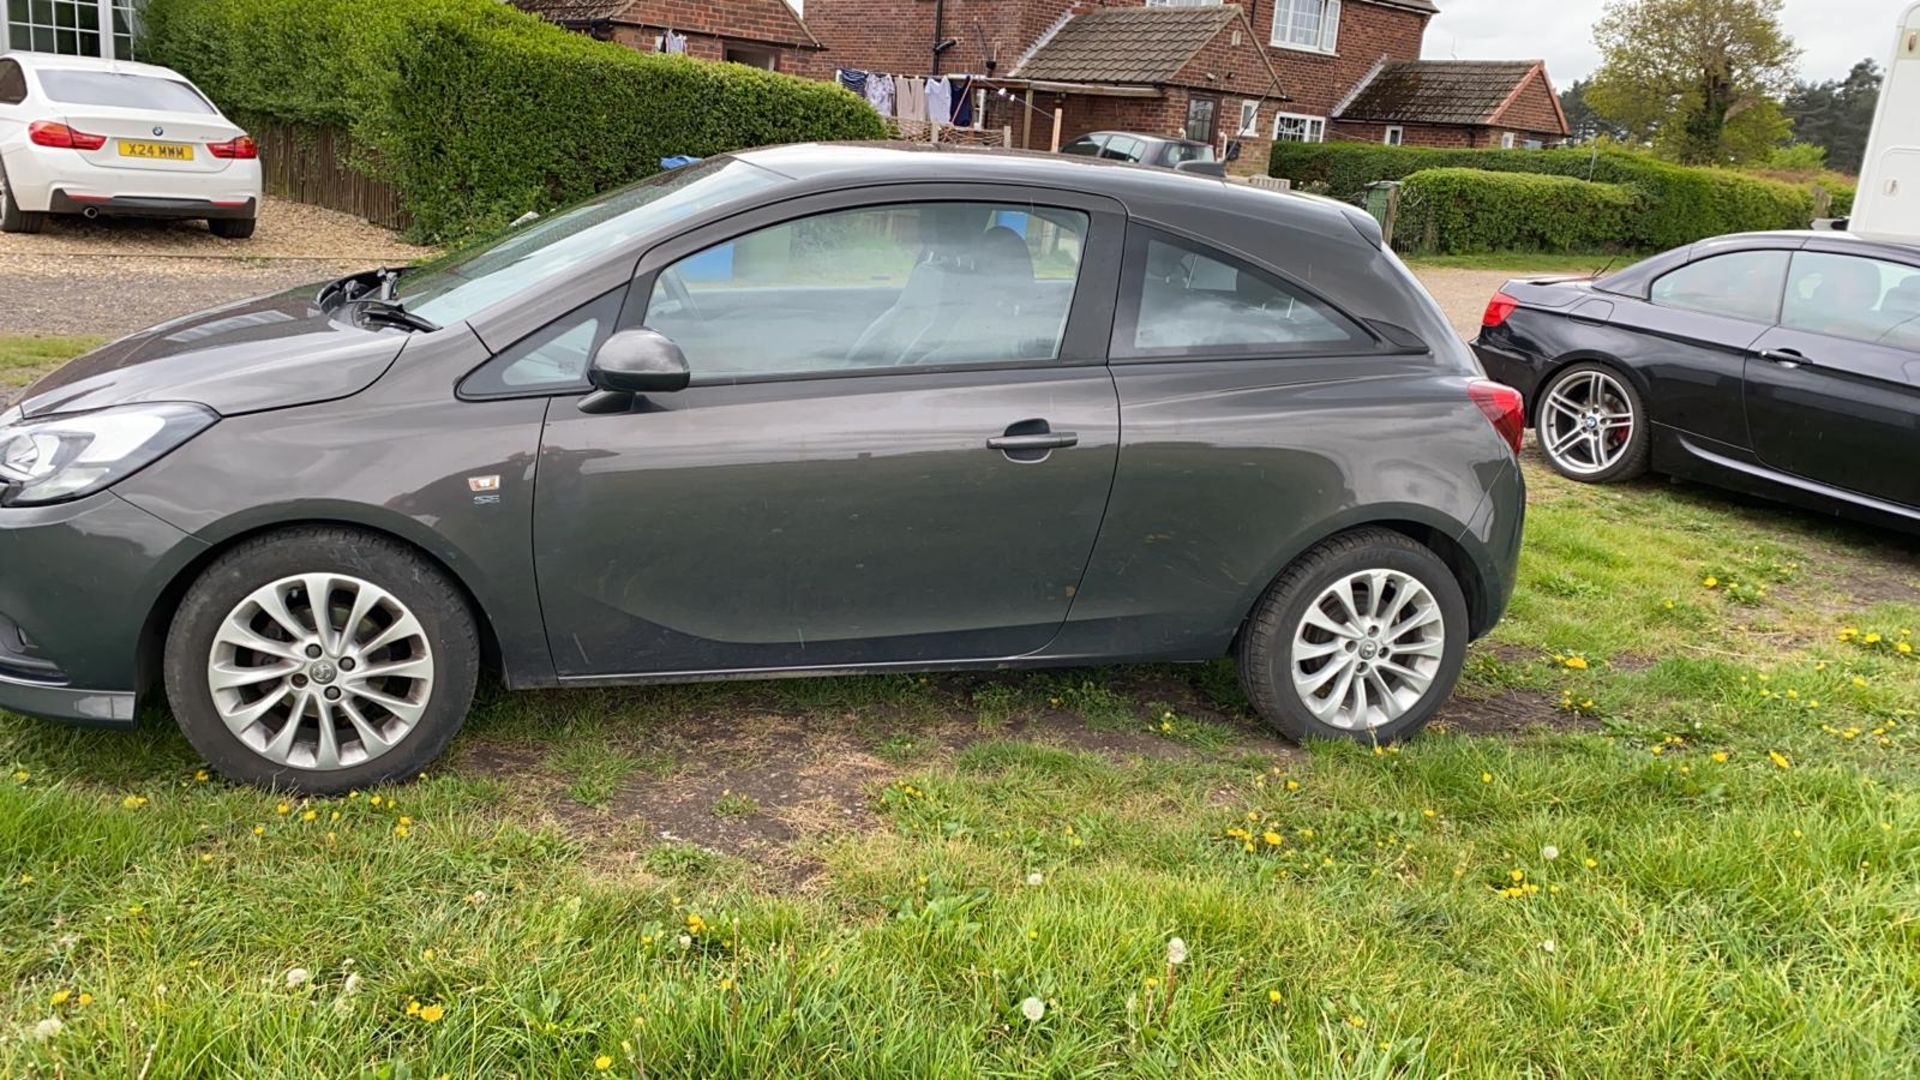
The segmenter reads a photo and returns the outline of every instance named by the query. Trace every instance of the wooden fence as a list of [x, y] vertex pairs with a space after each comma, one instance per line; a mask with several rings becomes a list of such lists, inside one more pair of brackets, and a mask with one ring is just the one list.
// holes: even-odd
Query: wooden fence
[[397, 192], [387, 183], [370, 178], [348, 166], [354, 150], [349, 134], [339, 129], [257, 121], [249, 126], [260, 145], [265, 189], [269, 194], [348, 213], [388, 228], [404, 230], [411, 220], [401, 205]]

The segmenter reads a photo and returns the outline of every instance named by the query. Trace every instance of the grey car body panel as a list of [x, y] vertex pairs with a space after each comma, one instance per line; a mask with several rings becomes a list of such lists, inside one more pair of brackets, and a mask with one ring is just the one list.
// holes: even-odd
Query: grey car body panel
[[[1273, 576], [1320, 538], [1382, 521], [1452, 540], [1480, 634], [1502, 611], [1512, 584], [1524, 493], [1513, 457], [1465, 393], [1480, 369], [1429, 297], [1347, 206], [1184, 174], [1053, 156], [862, 146], [799, 146], [742, 155], [790, 182], [673, 223], [438, 332], [405, 335], [298, 317], [289, 295], [283, 335], [262, 329], [256, 355], [225, 327], [169, 357], [161, 328], [121, 344], [126, 364], [96, 360], [39, 387], [36, 408], [211, 397], [223, 420], [103, 496], [155, 532], [115, 556], [160, 578], [130, 593], [82, 590], [62, 618], [118, 604], [150, 628], [213, 551], [279, 524], [332, 522], [392, 532], [439, 560], [468, 590], [497, 643], [508, 685], [523, 686], [1220, 656]], [[1038, 201], [1092, 208], [1095, 222], [1059, 365], [751, 380], [653, 396], [625, 413], [582, 413], [579, 393], [461, 401], [454, 387], [494, 354], [585, 302], [633, 281], [621, 322], [642, 320], [651, 276], [680, 254], [812, 208], [909, 198], [1013, 198], [1030, 190]], [[1135, 223], [1195, 239], [1297, 283], [1372, 328], [1382, 347], [1364, 355], [1108, 361], [1122, 233]], [[1016, 462], [984, 445], [1014, 422], [1045, 418], [1081, 439], [1037, 462]], [[137, 690], [139, 661], [124, 635], [74, 648], [95, 689]], [[171, 326], [209, 325], [255, 311], [244, 305]], [[20, 527], [23, 511], [0, 508], [0, 535]], [[0, 704], [48, 710], [0, 685]]]
[[25, 414], [34, 416], [150, 401], [189, 401], [207, 405], [223, 415], [234, 415], [350, 396], [373, 384], [391, 366], [407, 339], [402, 333], [368, 331], [329, 317], [313, 306], [314, 289], [309, 288], [232, 304], [135, 334], [83, 355], [39, 380], [21, 398]]

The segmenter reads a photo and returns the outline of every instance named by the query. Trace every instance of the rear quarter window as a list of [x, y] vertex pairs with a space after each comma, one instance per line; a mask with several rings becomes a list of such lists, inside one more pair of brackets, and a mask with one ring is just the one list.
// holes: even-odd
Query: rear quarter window
[[1128, 263], [1123, 280], [1123, 315], [1117, 322], [1113, 355], [1125, 358], [1157, 358], [1310, 355], [1342, 354], [1376, 349], [1376, 339], [1355, 321], [1302, 288], [1203, 244], [1145, 231], [1129, 244]]

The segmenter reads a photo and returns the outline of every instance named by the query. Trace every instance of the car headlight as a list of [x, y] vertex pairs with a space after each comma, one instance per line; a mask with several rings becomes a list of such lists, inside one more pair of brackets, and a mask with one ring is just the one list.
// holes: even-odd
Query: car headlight
[[219, 416], [204, 406], [188, 403], [156, 403], [114, 407], [91, 412], [22, 420], [14, 409], [0, 416], [0, 506], [37, 505], [75, 499], [100, 490], [145, 467], [213, 424]]

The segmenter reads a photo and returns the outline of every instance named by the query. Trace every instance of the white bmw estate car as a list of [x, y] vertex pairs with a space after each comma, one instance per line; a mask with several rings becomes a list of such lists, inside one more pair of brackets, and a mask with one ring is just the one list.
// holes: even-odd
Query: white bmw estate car
[[198, 88], [173, 70], [152, 65], [14, 51], [0, 56], [0, 232], [38, 233], [49, 213], [205, 219], [216, 236], [240, 240], [253, 234], [263, 180], [255, 141], [222, 114]]

